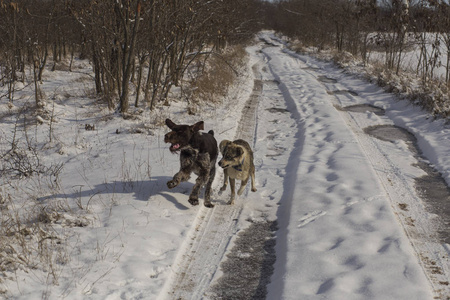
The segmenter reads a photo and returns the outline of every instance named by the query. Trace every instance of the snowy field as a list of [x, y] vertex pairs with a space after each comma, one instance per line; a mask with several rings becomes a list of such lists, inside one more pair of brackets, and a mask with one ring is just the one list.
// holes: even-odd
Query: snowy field
[[[25, 120], [16, 116], [24, 102], [34, 103], [33, 92], [29, 86], [18, 92], [12, 107], [0, 102], [0, 149], [2, 154], [10, 148], [14, 137], [20, 149], [33, 144], [39, 151], [39, 165], [64, 167], [52, 178], [44, 174], [14, 179], [1, 177], [2, 219], [5, 225], [6, 212], [16, 211], [25, 216], [45, 206], [44, 237], [53, 247], [40, 262], [32, 264], [30, 259], [39, 249], [31, 249], [25, 256], [20, 245], [1, 246], [0, 257], [14, 256], [18, 269], [2, 264], [1, 296], [9, 299], [221, 299], [216, 288], [226, 271], [219, 266], [238, 243], [239, 236], [257, 222], [277, 222], [274, 269], [266, 289], [268, 299], [380, 299], [449, 299], [450, 266], [448, 261], [449, 245], [439, 241], [436, 232], [440, 225], [435, 215], [429, 212], [414, 188], [414, 178], [424, 175], [404, 141], [387, 142], [371, 137], [363, 129], [377, 125], [396, 125], [413, 132], [428, 162], [436, 168], [450, 185], [450, 127], [442, 120], [434, 120], [418, 108], [396, 98], [377, 87], [347, 74], [332, 64], [294, 53], [268, 32], [263, 32], [255, 44], [246, 48], [249, 55], [248, 69], [221, 104], [206, 104], [198, 115], [187, 115], [185, 103], [174, 101], [170, 107], [161, 106], [154, 112], [136, 110], [132, 119], [125, 120], [100, 107], [89, 95], [93, 85], [87, 62], [77, 61], [78, 72], [45, 71], [42, 88], [47, 98], [46, 107], [51, 116], [40, 125], [34, 116]], [[218, 142], [239, 137], [243, 121], [253, 123], [250, 143], [254, 149], [257, 186], [257, 193], [246, 190], [233, 207], [226, 205], [230, 192], [217, 195], [223, 179], [222, 171], [218, 166], [211, 199], [215, 209], [190, 205], [188, 199], [195, 177], [171, 190], [165, 185], [179, 169], [179, 157], [170, 153], [162, 138], [168, 130], [163, 124], [167, 117], [178, 123], [192, 124], [203, 119], [206, 131], [213, 129]], [[186, 271], [187, 255], [192, 264], [207, 258], [214, 262], [195, 272], [206, 272], [188, 284], [179, 281]], [[262, 82], [255, 118], [241, 120], [241, 115], [254, 90], [255, 80]], [[344, 108], [356, 104], [368, 104], [384, 109], [383, 116], [370, 111], [350, 112]], [[202, 239], [207, 242], [214, 238], [219, 240], [224, 252], [202, 246]], [[174, 297], [178, 285], [185, 290], [181, 297]], [[251, 260], [251, 254], [242, 252], [240, 256]], [[229, 228], [216, 230], [220, 226], [232, 222]]]

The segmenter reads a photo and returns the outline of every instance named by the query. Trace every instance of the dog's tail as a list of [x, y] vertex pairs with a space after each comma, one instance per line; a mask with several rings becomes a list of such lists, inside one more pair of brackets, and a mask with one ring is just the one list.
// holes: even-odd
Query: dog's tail
[[212, 135], [213, 136], [214, 136], [214, 132], [215, 131], [212, 130], [208, 131], [208, 134]]

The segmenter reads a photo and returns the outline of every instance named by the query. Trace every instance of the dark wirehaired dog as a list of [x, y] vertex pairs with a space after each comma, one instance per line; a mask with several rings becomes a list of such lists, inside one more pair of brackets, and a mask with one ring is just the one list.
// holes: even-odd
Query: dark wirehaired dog
[[251, 177], [251, 191], [256, 193], [255, 182], [255, 168], [253, 158], [253, 152], [248, 144], [245, 140], [239, 139], [232, 142], [228, 140], [221, 141], [219, 148], [223, 156], [218, 165], [224, 169], [224, 183], [219, 193], [225, 191], [228, 183], [228, 178], [230, 183], [231, 193], [229, 204], [234, 204], [235, 198], [235, 179], [241, 180], [241, 184], [237, 194], [240, 196], [243, 192], [247, 184], [250, 177]]
[[198, 201], [200, 189], [205, 185], [204, 205], [207, 207], [214, 207], [210, 200], [211, 190], [211, 186], [215, 176], [215, 166], [218, 154], [217, 140], [214, 137], [214, 133], [211, 129], [208, 133], [199, 132], [204, 129], [204, 121], [197, 122], [193, 125], [178, 125], [166, 118], [165, 124], [172, 130], [164, 136], [164, 143], [171, 143], [170, 150], [173, 153], [180, 153], [180, 169], [167, 184], [168, 188], [171, 189], [183, 182], [188, 180], [192, 172], [198, 176], [192, 191], [189, 197], [189, 203], [193, 205], [199, 205]]

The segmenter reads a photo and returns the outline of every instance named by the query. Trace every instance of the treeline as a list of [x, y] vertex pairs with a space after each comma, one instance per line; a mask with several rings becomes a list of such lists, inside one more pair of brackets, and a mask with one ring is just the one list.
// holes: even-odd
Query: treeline
[[[37, 106], [41, 103], [39, 87], [45, 67], [51, 61], [54, 70], [62, 60], [71, 62], [77, 57], [89, 59], [93, 67], [96, 93], [107, 102], [110, 109], [117, 109], [121, 112], [127, 112], [131, 103], [137, 106], [144, 104], [153, 109], [156, 102], [165, 99], [172, 86], [178, 85], [189, 65], [198, 58], [206, 59], [213, 53], [219, 53], [226, 45], [240, 42], [251, 38], [260, 28], [259, 13], [260, 2], [256, 0], [104, 0], [22, 0], [10, 1], [0, 0], [0, 85], [6, 88], [7, 92], [0, 96], [0, 101], [5, 98], [12, 102], [14, 95], [15, 82], [27, 80], [27, 68], [31, 68], [36, 92], [35, 96]], [[134, 99], [130, 99], [130, 82], [135, 86]]]
[[442, 0], [281, 0], [272, 4], [266, 18], [269, 27], [288, 36], [299, 40], [306, 46], [314, 46], [320, 50], [326, 48], [334, 48], [340, 51], [346, 51], [361, 57], [364, 61], [368, 58], [370, 51], [374, 49], [385, 52], [385, 67], [399, 73], [401, 61], [406, 51], [413, 41], [420, 49], [420, 56], [417, 71], [424, 81], [432, 79], [434, 70], [440, 62], [446, 67], [445, 81], [450, 85], [450, 6], [448, 1]]

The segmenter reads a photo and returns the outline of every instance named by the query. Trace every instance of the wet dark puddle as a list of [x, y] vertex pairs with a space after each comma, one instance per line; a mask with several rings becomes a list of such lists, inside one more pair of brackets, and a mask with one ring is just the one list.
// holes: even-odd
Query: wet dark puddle
[[402, 140], [408, 144], [409, 148], [415, 155], [419, 153], [419, 149], [415, 146], [409, 146], [417, 143], [415, 136], [407, 130], [397, 126], [391, 125], [379, 125], [375, 126], [371, 126], [364, 129], [365, 133], [366, 133], [379, 139], [385, 141], [394, 142], [398, 140]]
[[413, 134], [402, 128], [391, 125], [380, 125], [378, 126], [373, 126], [363, 129], [367, 134], [384, 141], [394, 142], [398, 140], [404, 141], [418, 162], [416, 166], [422, 169], [427, 175], [415, 179], [415, 187], [421, 197], [425, 201], [428, 210], [432, 213], [438, 215], [442, 225], [438, 232], [440, 240], [445, 243], [450, 243], [450, 190], [441, 174], [437, 171], [427, 162], [417, 144], [417, 140]]
[[337, 80], [332, 78], [330, 78], [322, 75], [317, 78], [318, 80], [319, 81], [325, 83], [337, 83]]
[[271, 108], [265, 109], [268, 111], [272, 113], [287, 113], [290, 111], [284, 108], [281, 108], [273, 107]]
[[266, 84], [274, 84], [279, 85], [280, 83], [281, 82], [275, 79], [271, 80], [264, 80], [263, 83]]
[[350, 90], [335, 90], [333, 91], [327, 91], [328, 94], [333, 95], [338, 95], [349, 94], [353, 96], [358, 96], [358, 93], [354, 91]]
[[371, 112], [372, 112], [379, 116], [385, 115], [385, 110], [379, 107], [368, 104], [358, 104], [356, 105], [347, 106], [341, 109], [345, 111], [360, 113]]

